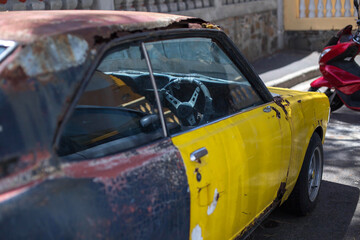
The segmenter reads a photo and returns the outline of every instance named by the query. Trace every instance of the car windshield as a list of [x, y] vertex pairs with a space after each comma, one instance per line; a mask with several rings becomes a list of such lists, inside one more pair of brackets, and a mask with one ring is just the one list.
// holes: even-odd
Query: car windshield
[[198, 75], [199, 76], [207, 76], [211, 78], [219, 79], [234, 80], [241, 74], [220, 48], [212, 39], [202, 38], [183, 38], [181, 39], [176, 39], [163, 41], [151, 42], [146, 44], [147, 48], [154, 72], [159, 73], [172, 73], [189, 75], [189, 73]]

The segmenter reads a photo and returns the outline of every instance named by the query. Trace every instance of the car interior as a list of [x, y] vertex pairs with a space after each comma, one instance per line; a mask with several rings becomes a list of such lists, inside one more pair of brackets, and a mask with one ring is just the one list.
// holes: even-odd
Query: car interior
[[[146, 144], [162, 137], [162, 128], [153, 87], [144, 57], [138, 45], [128, 45], [110, 50], [102, 61], [88, 83], [73, 112], [66, 124], [60, 138], [57, 154], [67, 160], [76, 160], [96, 158], [105, 156]], [[167, 131], [171, 135], [180, 133], [262, 103], [261, 99], [240, 71], [216, 44], [209, 38], [184, 38], [147, 43], [147, 50], [152, 66], [157, 89], [166, 123]], [[195, 51], [189, 51], [189, 47], [193, 47]]]

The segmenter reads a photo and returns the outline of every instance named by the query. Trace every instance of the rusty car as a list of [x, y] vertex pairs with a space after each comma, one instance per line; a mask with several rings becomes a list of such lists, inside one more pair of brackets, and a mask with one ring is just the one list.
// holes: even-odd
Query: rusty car
[[110, 11], [71, 10], [63, 11], [0, 12], [0, 236], [4, 239], [245, 239], [273, 209], [286, 202], [296, 214], [305, 215], [312, 211], [317, 203], [323, 170], [323, 144], [329, 116], [329, 102], [325, 94], [266, 87], [236, 46], [220, 27], [198, 18], [157, 13]]

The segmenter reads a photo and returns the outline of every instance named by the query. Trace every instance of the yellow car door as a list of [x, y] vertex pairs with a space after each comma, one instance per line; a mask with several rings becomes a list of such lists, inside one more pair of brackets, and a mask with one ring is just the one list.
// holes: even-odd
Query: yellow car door
[[[239, 235], [244, 228], [269, 207], [277, 196], [281, 183], [286, 181], [286, 175], [289, 162], [287, 157], [290, 157], [290, 135], [289, 126], [283, 113], [279, 119], [276, 115], [282, 110], [273, 102], [269, 105], [263, 105], [256, 108], [239, 114], [196, 130], [173, 137], [174, 144], [179, 148], [185, 163], [190, 188], [191, 204], [191, 210], [190, 233], [193, 240], [200, 234], [205, 239], [227, 239]], [[193, 162], [191, 158], [192, 153], [205, 148], [208, 153]], [[267, 112], [268, 106], [277, 109]]]
[[174, 144], [180, 150], [186, 169], [191, 200], [190, 207], [190, 239], [229, 239], [243, 234], [243, 230], [271, 206], [286, 178], [290, 154], [290, 129], [284, 110], [275, 103], [265, 87], [261, 88], [247, 79], [254, 77], [248, 67], [240, 68], [223, 48], [230, 49], [225, 40], [221, 41], [207, 37], [187, 36], [185, 33], [177, 38], [145, 43], [146, 49], [152, 67], [153, 75], [157, 85], [168, 131]]

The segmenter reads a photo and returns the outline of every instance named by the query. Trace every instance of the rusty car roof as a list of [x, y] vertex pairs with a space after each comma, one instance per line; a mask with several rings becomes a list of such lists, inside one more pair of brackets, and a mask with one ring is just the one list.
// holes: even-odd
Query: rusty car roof
[[177, 15], [143, 12], [117, 11], [81, 10], [63, 10], [59, 11], [20, 11], [4, 12], [0, 13], [0, 40], [11, 40], [22, 43], [32, 42], [41, 37], [48, 36], [52, 36], [60, 34], [73, 33], [86, 31], [86, 35], [93, 36], [99, 33], [99, 28], [111, 28], [118, 31], [132, 31], [153, 29], [166, 27], [174, 23], [186, 20], [191, 20], [199, 22], [204, 22], [203, 20], [196, 18]]

